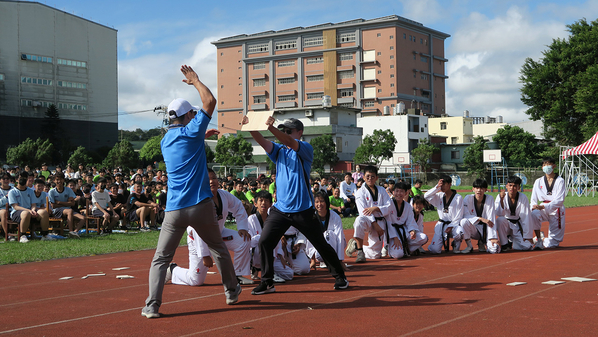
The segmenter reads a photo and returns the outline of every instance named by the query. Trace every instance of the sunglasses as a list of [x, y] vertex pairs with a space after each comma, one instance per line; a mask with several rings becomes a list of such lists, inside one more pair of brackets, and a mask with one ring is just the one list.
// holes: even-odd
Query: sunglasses
[[293, 129], [289, 129], [287, 127], [284, 131], [285, 133], [290, 135], [293, 131]]

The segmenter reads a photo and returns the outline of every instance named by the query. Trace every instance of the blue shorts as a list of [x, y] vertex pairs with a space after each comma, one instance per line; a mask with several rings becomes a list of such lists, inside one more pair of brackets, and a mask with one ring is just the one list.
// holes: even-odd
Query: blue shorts
[[63, 211], [69, 209], [73, 209], [70, 207], [61, 207], [53, 209], [53, 213], [52, 216], [56, 218], [62, 218], [63, 216]]

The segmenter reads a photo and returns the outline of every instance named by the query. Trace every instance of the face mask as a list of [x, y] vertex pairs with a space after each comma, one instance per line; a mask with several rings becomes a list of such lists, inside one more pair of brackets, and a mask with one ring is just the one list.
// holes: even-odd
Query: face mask
[[551, 174], [553, 171], [553, 167], [550, 165], [546, 165], [548, 166], [543, 166], [543, 172], [547, 174]]

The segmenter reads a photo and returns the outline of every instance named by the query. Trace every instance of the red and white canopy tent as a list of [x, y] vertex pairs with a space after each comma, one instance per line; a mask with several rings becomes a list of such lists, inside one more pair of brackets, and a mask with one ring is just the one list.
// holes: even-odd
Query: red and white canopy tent
[[587, 196], [591, 193], [594, 197], [598, 184], [598, 167], [584, 155], [598, 155], [598, 131], [592, 138], [580, 145], [573, 148], [561, 147], [561, 153], [559, 163], [559, 169], [564, 179], [568, 194], [580, 196]]

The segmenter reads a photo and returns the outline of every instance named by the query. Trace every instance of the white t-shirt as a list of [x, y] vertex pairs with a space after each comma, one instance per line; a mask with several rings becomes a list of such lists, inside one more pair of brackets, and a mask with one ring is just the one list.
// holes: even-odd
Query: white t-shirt
[[97, 190], [93, 192], [92, 193], [92, 200], [93, 206], [92, 211], [94, 211], [98, 210], [96, 203], [97, 203], [105, 210], [107, 210], [109, 206], [110, 200], [110, 195], [109, 193], [105, 188], [104, 191], [100, 192]]

